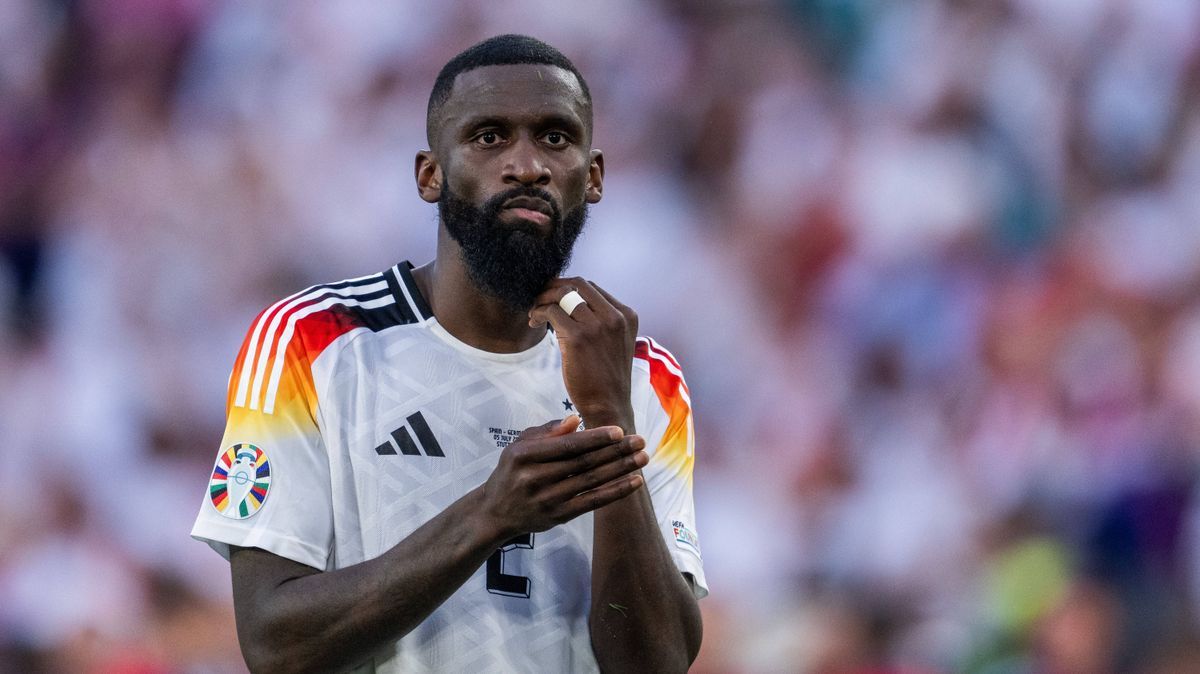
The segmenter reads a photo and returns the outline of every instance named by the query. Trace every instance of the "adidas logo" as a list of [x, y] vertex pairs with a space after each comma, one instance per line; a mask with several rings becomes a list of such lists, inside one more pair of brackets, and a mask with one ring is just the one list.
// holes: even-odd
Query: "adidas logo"
[[[425, 456], [432, 457], [445, 457], [444, 453], [421, 413], [417, 412], [406, 418], [407, 426], [402, 426], [391, 432], [389, 440], [384, 442], [375, 448], [377, 455], [396, 455], [398, 447], [399, 454], [421, 456], [423, 448]], [[409, 426], [416, 435], [416, 441], [410, 432]]]

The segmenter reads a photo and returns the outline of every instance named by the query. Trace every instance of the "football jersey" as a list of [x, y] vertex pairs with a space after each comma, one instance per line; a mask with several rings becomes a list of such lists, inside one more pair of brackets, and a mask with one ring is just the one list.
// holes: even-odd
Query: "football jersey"
[[[561, 353], [552, 330], [534, 347], [518, 353], [490, 353], [460, 342], [440, 325], [418, 290], [407, 261], [380, 274], [313, 287], [270, 306], [255, 319], [242, 346], [229, 381], [226, 431], [192, 534], [228, 558], [231, 546], [256, 547], [321, 570], [344, 568], [381, 555], [490, 476], [502, 450], [524, 429], [561, 418], [575, 410], [563, 383]], [[510, 540], [413, 631], [370, 657], [357, 671], [396, 672], [596, 671], [588, 627], [593, 520], [590, 512], [553, 528]], [[688, 388], [675, 358], [648, 337], [637, 339], [631, 393], [637, 432], [646, 439], [649, 462], [643, 471], [663, 539], [678, 569], [691, 576], [697, 597], [707, 594], [693, 509], [693, 426]]]

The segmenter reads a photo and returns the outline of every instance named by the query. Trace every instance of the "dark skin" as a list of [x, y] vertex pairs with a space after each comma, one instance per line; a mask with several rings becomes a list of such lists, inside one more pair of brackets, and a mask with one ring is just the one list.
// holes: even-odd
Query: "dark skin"
[[[518, 352], [541, 341], [548, 323], [554, 327], [562, 350], [565, 385], [588, 428], [577, 432], [577, 416], [527, 429], [501, 453], [497, 467], [487, 480], [378, 558], [327, 573], [256, 548], [236, 549], [231, 558], [238, 632], [244, 656], [252, 671], [330, 671], [351, 667], [416, 627], [456, 590], [505, 542], [517, 534], [543, 531], [587, 512], [595, 512], [590, 628], [593, 650], [603, 672], [685, 671], [698, 653], [701, 635], [700, 613], [688, 583], [676, 568], [663, 541], [640, 470], [648, 461], [643, 437], [636, 435], [629, 387], [638, 317], [633, 311], [585, 279], [555, 279], [527, 313], [512, 310], [473, 286], [455, 243], [442, 226], [439, 231], [436, 259], [413, 273], [441, 326], [463, 342], [491, 352]], [[513, 65], [481, 67], [458, 75], [430, 150], [417, 153], [415, 172], [419, 196], [436, 204], [447, 174], [454, 178], [453, 192], [475, 203], [518, 185], [536, 185], [554, 196], [561, 212], [601, 199], [604, 158], [590, 147], [587, 103], [572, 73], [552, 66]], [[589, 303], [566, 315], [556, 302], [573, 287]], [[501, 215], [544, 225], [536, 215], [510, 208]]]

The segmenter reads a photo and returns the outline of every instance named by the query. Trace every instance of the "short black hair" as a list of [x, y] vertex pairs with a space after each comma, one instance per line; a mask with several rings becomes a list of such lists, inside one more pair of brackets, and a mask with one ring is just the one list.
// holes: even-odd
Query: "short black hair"
[[487, 39], [472, 46], [453, 57], [440, 71], [431, 91], [427, 109], [427, 139], [432, 148], [440, 123], [440, 115], [443, 104], [449, 99], [456, 77], [461, 73], [481, 67], [496, 65], [541, 64], [555, 66], [571, 72], [580, 84], [587, 106], [585, 122], [589, 132], [592, 126], [592, 98], [585, 79], [573, 63], [557, 49], [533, 37], [516, 34], [504, 34]]

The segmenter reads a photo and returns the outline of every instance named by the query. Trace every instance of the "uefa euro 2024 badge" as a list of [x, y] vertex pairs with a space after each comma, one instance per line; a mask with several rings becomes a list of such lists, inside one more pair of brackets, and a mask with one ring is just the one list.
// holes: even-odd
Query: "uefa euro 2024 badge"
[[219, 514], [232, 519], [246, 519], [260, 510], [269, 493], [271, 481], [271, 470], [267, 454], [260, 448], [250, 443], [238, 443], [220, 453], [210, 480], [210, 500]]

